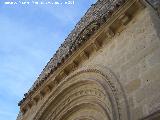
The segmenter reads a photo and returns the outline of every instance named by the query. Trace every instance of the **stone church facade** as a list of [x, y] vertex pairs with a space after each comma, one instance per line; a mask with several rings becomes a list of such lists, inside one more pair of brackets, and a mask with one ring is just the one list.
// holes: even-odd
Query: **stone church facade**
[[160, 15], [160, 0], [98, 0], [86, 13], [78, 23], [48, 63], [30, 90], [25, 94], [23, 99], [19, 102], [20, 110], [17, 120], [160, 120]]

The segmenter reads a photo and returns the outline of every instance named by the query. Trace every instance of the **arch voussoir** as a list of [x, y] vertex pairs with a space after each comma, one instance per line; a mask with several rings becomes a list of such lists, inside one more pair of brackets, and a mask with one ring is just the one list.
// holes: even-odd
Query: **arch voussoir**
[[[110, 70], [105, 67], [100, 66], [96, 65], [98, 66], [88, 66], [80, 69], [72, 73], [62, 81], [59, 84], [53, 93], [49, 96], [48, 101], [47, 99], [45, 103], [41, 108], [41, 112], [37, 113], [36, 118], [33, 119], [36, 120], [55, 120], [53, 119], [60, 120], [64, 120], [63, 117], [67, 115], [68, 116], [66, 120], [70, 120], [69, 119], [72, 115], [74, 116], [73, 112], [69, 112], [74, 110], [78, 107], [73, 107], [78, 105], [78, 103], [81, 103], [82, 107], [81, 108], [88, 106], [85, 102], [89, 104], [93, 102], [94, 104], [98, 103], [99, 107], [101, 106], [103, 109], [102, 114], [105, 110], [107, 116], [109, 120], [122, 120], [124, 116], [123, 117], [121, 113], [122, 111], [120, 99], [123, 102], [125, 98], [122, 93], [123, 91], [118, 81], [114, 75]], [[123, 108], [123, 113], [125, 109], [127, 112], [127, 107]], [[99, 111], [98, 106], [97, 107], [97, 111]], [[76, 116], [79, 117], [81, 116]]]

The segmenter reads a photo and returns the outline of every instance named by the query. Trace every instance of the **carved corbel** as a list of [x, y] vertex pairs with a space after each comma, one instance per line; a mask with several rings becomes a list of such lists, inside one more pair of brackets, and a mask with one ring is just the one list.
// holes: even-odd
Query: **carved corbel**
[[33, 103], [36, 104], [37, 104], [40, 99], [40, 95], [37, 95], [37, 96], [33, 98]]
[[78, 67], [78, 62], [74, 61], [72, 63], [74, 68]]
[[21, 111], [23, 115], [27, 112], [27, 108], [25, 107], [20, 109], [22, 110]]
[[46, 89], [49, 93], [50, 92], [52, 91], [53, 87], [54, 86], [48, 85], [47, 84]]
[[64, 69], [64, 70], [61, 71], [59, 75], [59, 76], [63, 77], [65, 77], [70, 73], [68, 71]]
[[78, 67], [78, 62], [74, 60], [64, 69], [68, 71], [68, 73], [67, 73], [68, 75], [71, 71], [76, 70], [74, 69]]
[[69, 75], [69, 71], [65, 69], [64, 68], [63, 72], [65, 76], [68, 76]]
[[57, 87], [58, 83], [56, 79], [54, 78], [51, 82], [50, 81], [48, 85], [51, 87], [49, 88], [53, 89], [56, 85]]
[[29, 108], [30, 110], [33, 105], [32, 101], [28, 101], [28, 103], [27, 103], [20, 108], [20, 109], [22, 113], [23, 114], [25, 114], [28, 110], [29, 112]]
[[124, 14], [120, 16], [119, 20], [120, 20], [122, 25], [127, 25], [131, 19], [132, 18], [128, 15]]
[[41, 99], [45, 96], [45, 92], [44, 91], [40, 91], [40, 99]]
[[101, 46], [99, 42], [98, 41], [94, 41], [92, 44], [93, 48], [97, 51], [99, 50]]
[[29, 101], [27, 104], [27, 108], [31, 109], [31, 108], [33, 105], [32, 101]]
[[41, 93], [43, 96], [44, 96], [50, 92], [51, 92], [52, 88], [49, 84], [45, 86]]
[[106, 35], [107, 33], [107, 38], [111, 39], [115, 34], [111, 28], [108, 28], [107, 32]]
[[89, 57], [89, 56], [84, 50], [80, 55], [81, 58], [84, 59], [88, 59]]
[[32, 103], [33, 101], [33, 105], [36, 105], [38, 101], [38, 100], [33, 98], [33, 99]]
[[55, 77], [54, 82], [54, 86], [56, 87], [60, 82], [59, 75]]

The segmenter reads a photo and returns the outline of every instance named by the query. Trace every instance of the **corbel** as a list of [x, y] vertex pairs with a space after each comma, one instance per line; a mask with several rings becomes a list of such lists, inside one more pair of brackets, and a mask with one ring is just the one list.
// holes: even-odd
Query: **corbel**
[[120, 16], [119, 19], [122, 25], [126, 25], [130, 22], [131, 18], [129, 15], [125, 14], [124, 14]]
[[21, 111], [23, 115], [27, 112], [27, 108], [26, 107], [22, 107], [24, 108], [21, 108]]
[[101, 46], [99, 42], [95, 40], [92, 44], [93, 48], [97, 51], [99, 50]]
[[69, 72], [67, 70], [63, 69], [60, 73], [59, 76], [66, 77], [64, 76], [68, 76]]
[[59, 79], [60, 73], [59, 75], [55, 77], [54, 82], [54, 86], [57, 86], [60, 82], [60, 77]]
[[113, 30], [110, 28], [109, 27], [107, 31], [106, 35], [107, 33], [107, 38], [111, 39], [115, 34]]
[[53, 88], [54, 87], [48, 84], [46, 87], [46, 90], [49, 92], [51, 92]]
[[74, 68], [78, 67], [78, 62], [74, 61], [72, 63]]
[[33, 103], [36, 104], [37, 104], [40, 99], [40, 95], [38, 95], [33, 98]]
[[40, 99], [41, 99], [45, 96], [45, 92], [44, 91], [40, 91], [39, 95], [40, 93]]
[[69, 71], [66, 69], [64, 69], [63, 72], [65, 76], [68, 76], [69, 75]]
[[30, 100], [27, 104], [28, 108], [31, 108], [33, 106], [33, 102]]
[[84, 50], [81, 54], [80, 52], [80, 57], [83, 59], [88, 59], [89, 57], [89, 56]]
[[55, 78], [50, 82], [48, 83], [48, 87], [49, 85], [52, 90], [58, 83]]

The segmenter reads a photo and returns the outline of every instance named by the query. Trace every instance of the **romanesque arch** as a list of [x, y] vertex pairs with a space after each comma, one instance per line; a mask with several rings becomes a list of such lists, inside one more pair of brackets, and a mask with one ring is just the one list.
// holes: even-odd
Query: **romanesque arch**
[[128, 113], [127, 104], [125, 101], [125, 97], [123, 93], [123, 89], [122, 89], [120, 84], [114, 75], [110, 70], [105, 67], [100, 66], [96, 65], [98, 66], [88, 66], [80, 69], [74, 72], [67, 77], [62, 81], [61, 81], [57, 87], [53, 92], [49, 98], [41, 108], [35, 117], [34, 120], [122, 120], [129, 117]]

